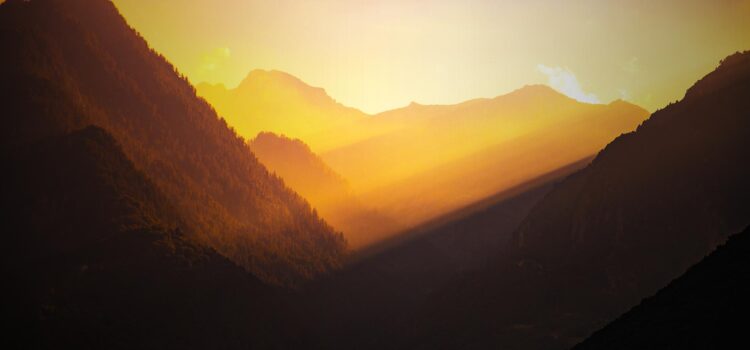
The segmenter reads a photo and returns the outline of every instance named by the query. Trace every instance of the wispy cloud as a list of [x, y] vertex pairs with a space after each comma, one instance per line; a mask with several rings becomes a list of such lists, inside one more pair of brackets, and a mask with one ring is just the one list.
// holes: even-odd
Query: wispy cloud
[[595, 94], [584, 92], [574, 73], [567, 69], [559, 67], [550, 67], [542, 64], [538, 64], [537, 69], [548, 77], [548, 84], [556, 90], [576, 100], [587, 103], [600, 103], [599, 99]]

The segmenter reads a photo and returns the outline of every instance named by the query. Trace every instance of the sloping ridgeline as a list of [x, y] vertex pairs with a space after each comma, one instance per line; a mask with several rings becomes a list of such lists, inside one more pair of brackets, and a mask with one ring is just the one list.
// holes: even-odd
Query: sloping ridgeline
[[647, 296], [651, 295], [705, 256], [732, 233], [740, 231], [750, 223], [750, 100], [750, 51], [726, 57], [718, 68], [689, 89], [684, 99], [656, 112], [634, 132], [619, 137], [601, 151], [590, 165], [567, 178], [538, 202], [516, 231], [507, 254], [485, 270], [469, 275], [438, 293], [416, 319], [412, 345], [425, 348], [500, 347], [511, 349], [564, 349], [575, 345]]
[[584, 300], [600, 300], [591, 307], [619, 313], [645, 296], [653, 293], [701, 259], [730, 234], [741, 231], [750, 221], [750, 145], [750, 52], [733, 54], [723, 60], [719, 67], [692, 86], [681, 101], [656, 112], [634, 132], [618, 138], [604, 149], [589, 166], [560, 185], [535, 207], [518, 230], [515, 240], [526, 261], [537, 264], [548, 273], [569, 276], [571, 285], [586, 286], [599, 297], [577, 295]]
[[5, 348], [241, 348], [280, 346], [295, 347], [291, 334], [299, 334], [292, 324], [283, 324], [277, 315], [285, 306], [279, 293], [211, 249], [194, 242], [177, 229], [178, 215], [171, 204], [124, 154], [111, 135], [96, 126], [62, 135], [51, 137], [10, 154], [3, 153], [2, 162], [7, 167], [1, 188], [4, 211], [2, 269], [2, 311], [9, 321], [0, 343]]
[[726, 243], [655, 295], [644, 300], [637, 306], [574, 348], [578, 350], [595, 349], [691, 349], [732, 348], [746, 341], [746, 319], [750, 304], [747, 297], [750, 293], [750, 228], [733, 236]]
[[125, 154], [166, 197], [174, 207], [180, 223], [172, 221], [191, 239], [211, 247], [263, 280], [274, 284], [293, 285], [339, 266], [346, 249], [344, 238], [316, 215], [306, 201], [290, 190], [259, 163], [242, 139], [238, 137], [205, 101], [196, 97], [193, 87], [160, 55], [152, 51], [141, 37], [127, 25], [112, 3], [102, 0], [35, 0], [31, 1], [9, 1], [0, 6], [0, 46], [3, 50], [0, 60], [0, 90], [3, 107], [2, 141], [4, 150], [11, 154], [43, 140], [95, 125], [109, 132], [121, 146]]

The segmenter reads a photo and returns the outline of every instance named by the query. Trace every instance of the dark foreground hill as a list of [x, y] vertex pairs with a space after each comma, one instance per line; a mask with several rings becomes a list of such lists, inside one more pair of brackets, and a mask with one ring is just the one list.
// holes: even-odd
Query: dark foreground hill
[[275, 314], [283, 308], [273, 290], [213, 250], [194, 242], [178, 228], [180, 223], [173, 206], [140, 171], [136, 170], [110, 135], [100, 128], [90, 127], [69, 134], [48, 139], [2, 159], [6, 167], [2, 191], [4, 215], [2, 270], [3, 279], [2, 304], [3, 317], [8, 321], [2, 341], [4, 348], [166, 348], [246, 347], [280, 345], [283, 333], [290, 345], [295, 330], [291, 324], [281, 325]]
[[637, 306], [574, 348], [578, 350], [595, 349], [690, 349], [733, 348], [746, 341], [746, 320], [750, 305], [748, 298], [750, 294], [750, 228], [743, 232], [733, 236], [726, 243], [655, 295], [644, 300]]
[[129, 27], [111, 2], [103, 0], [51, 0], [17, 1], [10, 0], [0, 6], [0, 103], [4, 111], [0, 139], [3, 151], [11, 154], [44, 140], [92, 125], [105, 129], [121, 146], [124, 153], [165, 196], [181, 219], [180, 228], [186, 235], [206, 246], [211, 247], [263, 280], [275, 284], [297, 284], [338, 267], [345, 252], [345, 240], [315, 214], [307, 202], [289, 189], [259, 163], [242, 139], [236, 135], [205, 101], [196, 97], [195, 90], [164, 58], [152, 51], [141, 37]]
[[559, 186], [537, 205], [516, 233], [515, 240], [525, 259], [532, 259], [545, 269], [579, 269], [585, 276], [598, 278], [603, 292], [621, 296], [628, 302], [637, 302], [644, 293], [650, 294], [703, 257], [730, 234], [742, 230], [750, 221], [750, 165], [747, 161], [750, 157], [750, 52], [728, 56], [716, 70], [699, 81], [687, 91], [684, 99], [655, 113], [634, 132], [618, 138], [604, 149], [588, 167]]

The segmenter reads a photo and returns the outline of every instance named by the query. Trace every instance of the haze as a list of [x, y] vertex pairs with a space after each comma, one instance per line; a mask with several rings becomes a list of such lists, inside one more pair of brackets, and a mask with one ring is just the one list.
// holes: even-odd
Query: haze
[[[460, 1], [422, 1], [418, 0], [352, 1], [327, 0], [310, 2], [286, 0], [271, 1], [205, 0], [114, 0], [125, 17], [157, 51], [161, 52], [195, 83], [208, 82], [234, 87], [253, 69], [276, 69], [287, 72], [312, 85], [324, 87], [331, 96], [346, 105], [374, 113], [405, 105], [412, 101], [423, 103], [454, 103], [477, 97], [495, 97], [527, 84], [552, 82], [545, 72], [557, 73], [551, 78], [562, 81], [573, 76], [581, 91], [568, 84], [554, 87], [573, 97], [596, 96], [591, 101], [609, 102], [620, 97], [652, 111], [678, 99], [690, 84], [713, 68], [720, 58], [750, 46], [750, 0], [698, 1]], [[672, 57], [691, 57], [673, 61]]]

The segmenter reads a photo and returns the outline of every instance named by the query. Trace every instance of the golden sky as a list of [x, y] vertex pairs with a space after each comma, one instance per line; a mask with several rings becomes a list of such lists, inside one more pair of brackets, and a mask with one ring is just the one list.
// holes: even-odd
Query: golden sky
[[315, 0], [114, 0], [132, 26], [194, 82], [222, 83], [233, 88], [253, 69], [275, 69], [287, 72], [312, 85], [323, 87], [332, 97], [345, 104], [372, 113], [403, 106], [412, 101], [428, 104], [447, 104], [478, 97], [492, 97], [509, 92], [527, 84], [545, 83], [581, 101], [602, 102], [623, 98], [652, 111], [682, 97], [686, 88], [717, 65], [720, 59], [736, 51], [750, 49], [750, 0], [611, 0], [561, 1], [539, 0], [516, 1], [462, 0]]

